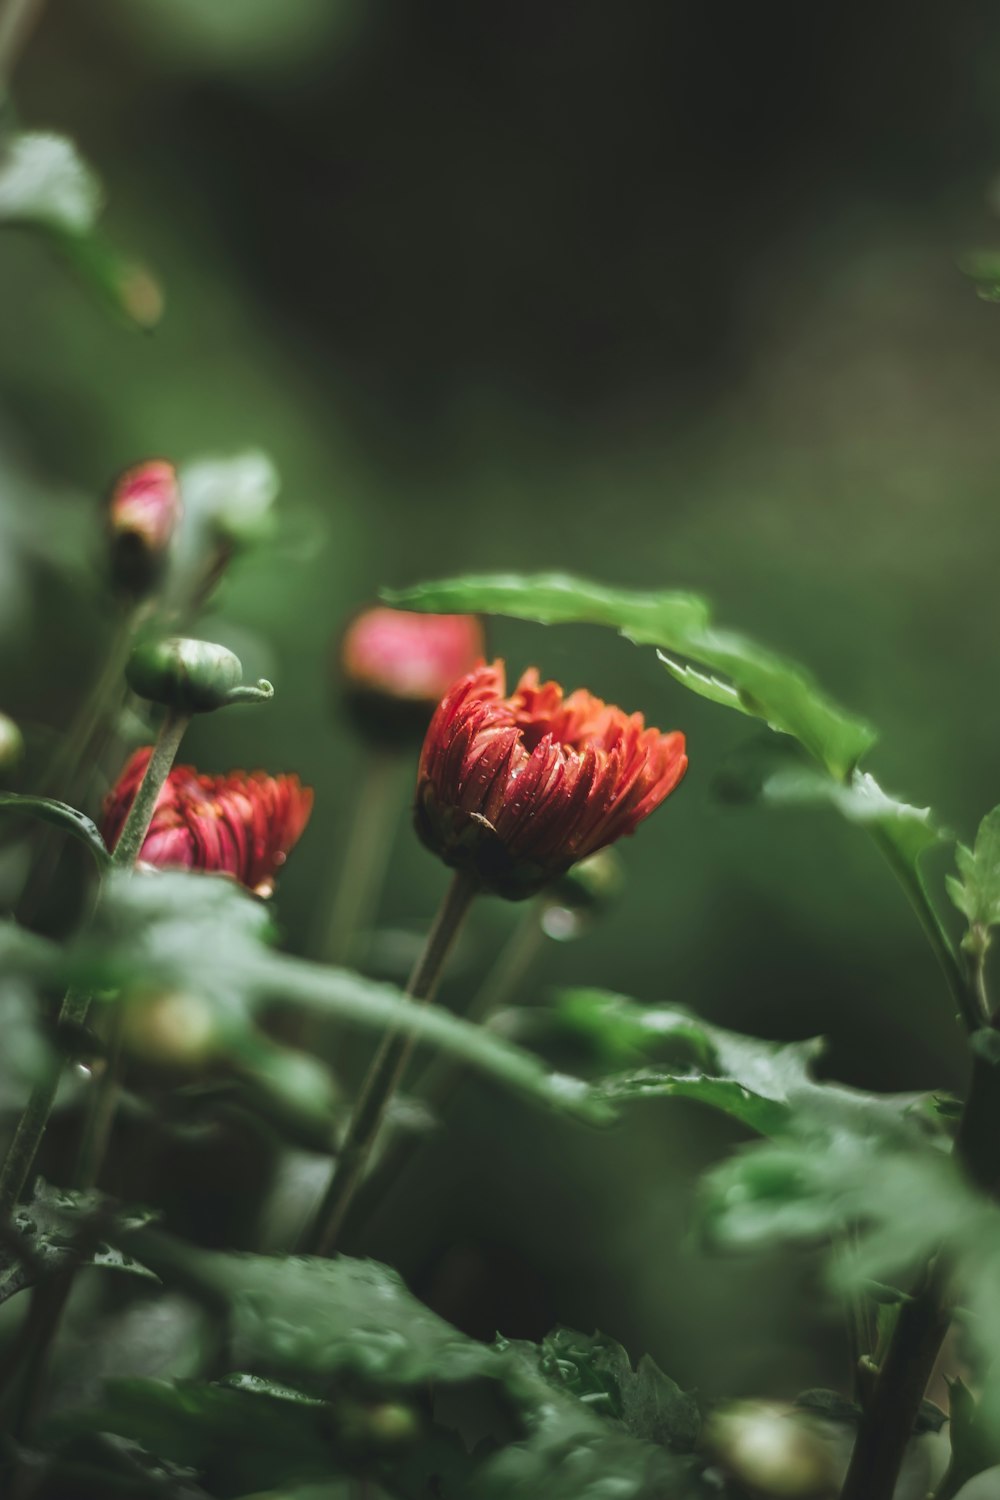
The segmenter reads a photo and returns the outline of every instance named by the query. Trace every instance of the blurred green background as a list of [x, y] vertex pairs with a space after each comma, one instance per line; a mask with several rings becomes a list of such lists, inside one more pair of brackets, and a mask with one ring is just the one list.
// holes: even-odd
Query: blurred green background
[[[186, 460], [263, 448], [282, 477], [277, 538], [234, 567], [201, 627], [277, 684], [274, 705], [203, 718], [185, 746], [200, 767], [296, 770], [317, 789], [314, 820], [281, 881], [276, 908], [289, 947], [309, 952], [355, 801], [363, 754], [334, 706], [330, 638], [379, 588], [462, 571], [563, 567], [610, 582], [705, 591], [723, 620], [799, 657], [883, 734], [870, 763], [889, 790], [934, 808], [964, 838], [997, 798], [1000, 310], [982, 304], [955, 268], [962, 250], [998, 241], [1000, 14], [970, 0], [937, 11], [890, 0], [832, 8], [514, 3], [498, 7], [377, 0], [52, 0], [18, 66], [12, 91], [21, 123], [69, 134], [105, 180], [108, 234], [154, 269], [167, 295], [163, 322], [147, 337], [118, 327], [32, 236], [0, 236], [0, 702], [36, 739], [69, 721], [100, 661], [110, 622], [99, 579], [99, 497], [116, 470], [151, 453]], [[490, 642], [516, 672], [529, 663], [688, 733], [692, 768], [680, 792], [624, 848], [628, 894], [604, 923], [576, 943], [550, 945], [526, 998], [574, 981], [687, 1004], [723, 1024], [777, 1038], [826, 1033], [831, 1073], [874, 1088], [962, 1087], [961, 1045], [944, 990], [902, 896], [864, 835], [822, 814], [734, 812], [712, 802], [712, 777], [748, 726], [673, 685], [654, 656], [598, 630], [495, 623]], [[846, 1353], [811, 1257], [756, 1265], [705, 1258], [691, 1229], [697, 1172], [742, 1137], [695, 1105], [648, 1103], [607, 1135], [561, 1124], [486, 1087], [467, 1087], [387, 1208], [348, 1247], [392, 1261], [436, 1307], [477, 1334], [538, 1335], [554, 1322], [604, 1330], [704, 1392], [783, 1392], [846, 1380]], [[447, 878], [409, 832], [402, 815], [380, 922], [419, 931]], [[445, 999], [484, 971], [518, 913], [482, 902]], [[206, 1188], [226, 1239], [229, 1186]], [[345, 1039], [344, 1072], [358, 1073], [366, 1048]]]

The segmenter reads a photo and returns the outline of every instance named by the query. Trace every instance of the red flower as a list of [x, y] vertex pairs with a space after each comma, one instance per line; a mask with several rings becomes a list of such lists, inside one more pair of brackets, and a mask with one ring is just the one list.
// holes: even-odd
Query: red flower
[[111, 573], [116, 585], [128, 592], [142, 594], [157, 580], [165, 564], [168, 548], [181, 517], [183, 509], [179, 484], [174, 466], [165, 460], [149, 460], [126, 470], [114, 484], [107, 512], [107, 520], [111, 541]]
[[421, 739], [436, 706], [455, 681], [481, 661], [485, 650], [481, 621], [471, 615], [433, 615], [379, 607], [363, 611], [348, 627], [339, 645], [339, 667], [346, 687], [348, 701], [360, 729], [369, 738], [391, 744]]
[[[313, 793], [293, 775], [270, 777], [261, 772], [249, 774], [239, 771], [216, 777], [199, 774], [193, 767], [183, 766], [173, 768], [157, 802], [150, 828], [142, 847], [139, 861], [154, 866], [228, 874], [260, 896], [271, 895], [274, 875], [303, 832], [311, 813]], [[135, 751], [105, 801], [102, 832], [109, 847], [114, 847], [152, 752], [149, 747]]]
[[450, 865], [468, 870], [499, 893], [514, 898], [529, 895], [582, 858], [628, 834], [677, 786], [687, 767], [684, 735], [646, 728], [641, 714], [630, 715], [580, 689], [566, 698], [557, 682], [540, 683], [536, 668], [525, 672], [513, 694], [506, 697], [504, 665], [480, 666], [452, 687], [437, 709], [425, 739], [418, 772], [416, 814], [418, 831], [424, 842]]

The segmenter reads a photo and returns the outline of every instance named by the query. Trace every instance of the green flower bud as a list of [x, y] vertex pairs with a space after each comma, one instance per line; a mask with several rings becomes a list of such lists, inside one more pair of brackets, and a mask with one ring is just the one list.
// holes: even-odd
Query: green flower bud
[[24, 748], [22, 735], [16, 723], [6, 715], [0, 713], [0, 772], [12, 770], [17, 766], [23, 756]]
[[126, 678], [130, 687], [140, 696], [178, 712], [189, 714], [211, 711], [235, 702], [265, 699], [274, 694], [270, 684], [262, 681], [255, 687], [242, 684], [242, 665], [236, 655], [218, 644], [180, 637], [170, 637], [155, 642], [142, 644], [133, 651], [126, 668]]

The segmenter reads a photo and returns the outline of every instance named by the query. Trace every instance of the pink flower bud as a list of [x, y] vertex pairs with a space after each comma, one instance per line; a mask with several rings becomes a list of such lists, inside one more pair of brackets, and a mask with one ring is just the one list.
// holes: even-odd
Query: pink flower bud
[[119, 592], [142, 596], [155, 584], [165, 565], [169, 547], [182, 514], [180, 487], [174, 466], [165, 460], [148, 460], [125, 471], [114, 484], [107, 512], [112, 580]]
[[369, 740], [390, 746], [419, 742], [438, 703], [454, 682], [482, 660], [484, 649], [483, 627], [477, 617], [468, 615], [435, 615], [378, 607], [361, 612], [349, 625], [339, 645], [339, 666], [348, 704], [361, 731]]

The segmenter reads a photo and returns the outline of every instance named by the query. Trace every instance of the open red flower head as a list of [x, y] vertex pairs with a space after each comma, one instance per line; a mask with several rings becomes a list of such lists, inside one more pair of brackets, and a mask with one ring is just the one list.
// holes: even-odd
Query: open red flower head
[[339, 668], [349, 706], [362, 733], [373, 742], [389, 745], [419, 743], [438, 703], [455, 681], [481, 662], [484, 654], [484, 634], [479, 618], [469, 615], [433, 615], [378, 606], [361, 612], [348, 626], [338, 647]]
[[504, 664], [478, 666], [453, 686], [436, 710], [425, 740], [418, 772], [416, 823], [421, 839], [450, 865], [468, 871], [488, 887], [513, 900], [528, 896], [586, 856], [630, 833], [676, 788], [687, 767], [684, 734], [646, 728], [641, 714], [630, 715], [580, 689], [566, 697], [557, 682], [541, 683], [536, 668], [525, 672], [512, 695], [506, 696]]
[[183, 511], [179, 482], [174, 466], [165, 460], [148, 460], [125, 471], [113, 486], [107, 512], [107, 522], [110, 535], [112, 577], [116, 586], [128, 592], [142, 593], [156, 580], [165, 564], [168, 549]]
[[[236, 771], [220, 776], [203, 775], [187, 765], [172, 769], [157, 802], [139, 860], [147, 865], [228, 874], [259, 896], [271, 895], [274, 876], [303, 832], [312, 810], [313, 794], [294, 774], [271, 777], [262, 772], [247, 773]], [[102, 832], [109, 847], [114, 848], [152, 752], [148, 746], [133, 753], [105, 802]]]

